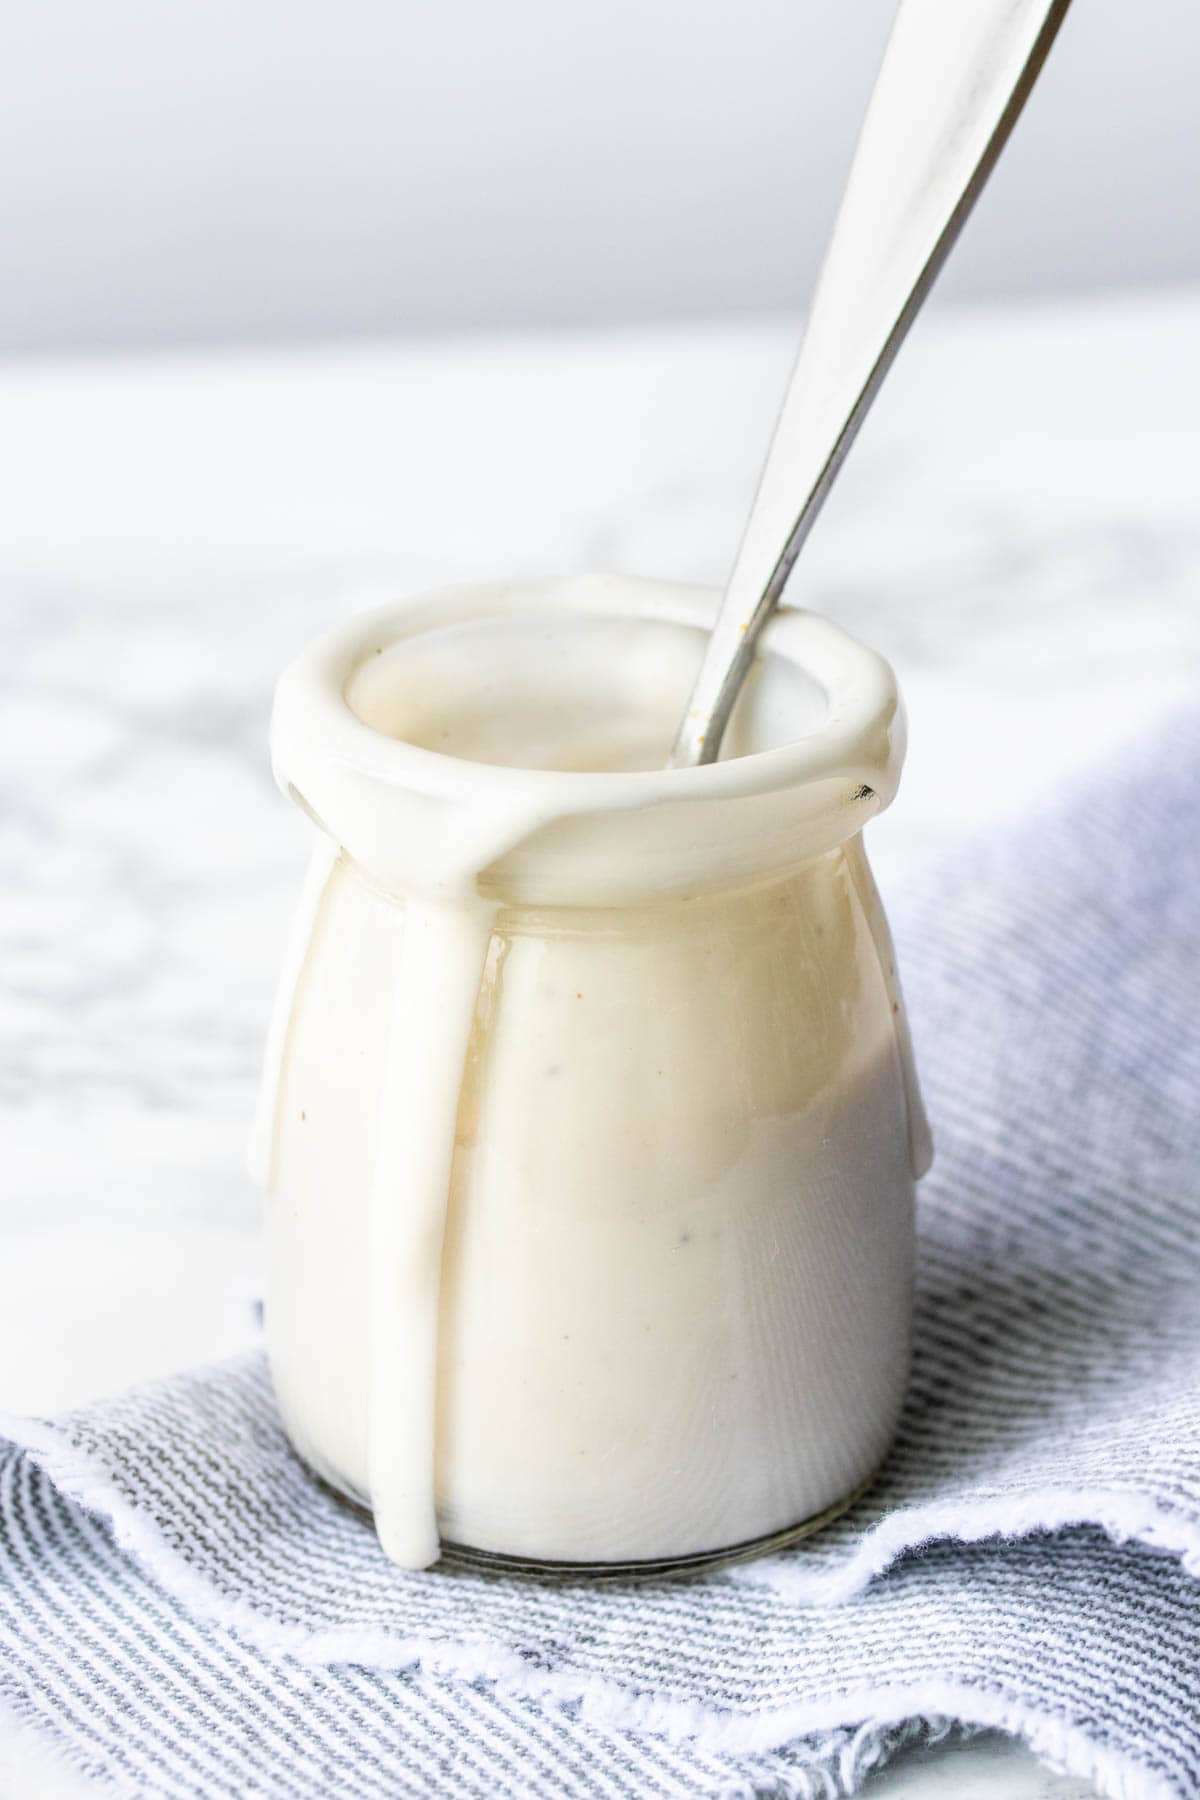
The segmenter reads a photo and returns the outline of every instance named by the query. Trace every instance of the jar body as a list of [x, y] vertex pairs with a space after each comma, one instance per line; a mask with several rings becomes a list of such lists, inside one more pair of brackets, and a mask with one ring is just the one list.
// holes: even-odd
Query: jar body
[[323, 833], [285, 970], [268, 1056], [254, 1163], [267, 1195], [267, 1335], [280, 1410], [294, 1446], [324, 1480], [372, 1511], [384, 1551], [402, 1567], [427, 1568], [445, 1551], [512, 1566], [645, 1571], [724, 1559], [808, 1530], [855, 1494], [883, 1457], [902, 1399], [908, 1363], [913, 1183], [928, 1155], [890, 940], [862, 847], [862, 828], [894, 795], [904, 748], [903, 708], [885, 662], [818, 616], [783, 607], [769, 622], [716, 763], [677, 771], [663, 765], [701, 653], [714, 597], [692, 589], [603, 577], [446, 591], [352, 620], [297, 659], [278, 685], [271, 737], [277, 778]]
[[[501, 907], [492, 924], [460, 1091], [440, 1269], [434, 1414], [436, 1519], [442, 1541], [518, 1561], [600, 1565], [698, 1559], [806, 1525], [852, 1495], [879, 1465], [894, 1427], [907, 1375], [913, 1243], [909, 1095], [869, 875], [858, 839], [724, 891], [606, 907]], [[267, 1208], [269, 1344], [282, 1416], [299, 1454], [332, 1485], [371, 1507], [371, 1407], [407, 1405], [402, 1368], [391, 1396], [371, 1395], [371, 1217], [389, 1040], [397, 1025], [405, 898], [379, 891], [344, 854], [329, 869], [313, 911], [279, 1076], [274, 1173]]]

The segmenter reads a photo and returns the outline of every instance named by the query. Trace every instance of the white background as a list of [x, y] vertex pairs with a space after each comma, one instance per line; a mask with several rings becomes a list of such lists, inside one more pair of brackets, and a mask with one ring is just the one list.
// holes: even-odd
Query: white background
[[[0, 0], [0, 351], [231, 341], [800, 310], [807, 295], [892, 13], [891, 0]], [[976, 295], [1138, 285], [1200, 276], [1200, 9], [1194, 0], [1077, 0], [1019, 132], [946, 278], [946, 290]]]

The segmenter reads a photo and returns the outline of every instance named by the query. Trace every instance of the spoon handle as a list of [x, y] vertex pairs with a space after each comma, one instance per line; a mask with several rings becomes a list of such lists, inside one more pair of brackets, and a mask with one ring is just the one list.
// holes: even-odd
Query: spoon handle
[[756, 638], [779, 600], [789, 573], [877, 391], [1019, 115], [1068, 8], [1069, 0], [901, 0], [815, 294], [806, 330], [731, 576], [669, 763], [674, 768], [714, 761], [733, 705], [753, 657]]

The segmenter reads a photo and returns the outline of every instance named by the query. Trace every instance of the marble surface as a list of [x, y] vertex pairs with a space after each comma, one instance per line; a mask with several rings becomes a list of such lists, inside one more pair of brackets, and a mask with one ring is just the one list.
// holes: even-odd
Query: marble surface
[[[240, 1347], [253, 1333], [257, 1211], [243, 1153], [280, 943], [308, 844], [308, 826], [272, 789], [264, 746], [272, 676], [323, 623], [395, 592], [472, 576], [608, 569], [719, 581], [728, 562], [792, 353], [793, 329], [771, 321], [719, 328], [235, 355], [178, 355], [0, 366], [0, 685], [0, 985], [0, 1089], [6, 1178], [0, 1203], [0, 1406], [46, 1411]], [[897, 805], [871, 832], [884, 891], [963, 832], [1020, 812], [1070, 774], [1132, 739], [1200, 679], [1200, 292], [936, 315], [921, 326], [896, 371], [806, 552], [794, 591], [889, 653], [906, 689], [912, 724], [909, 771]], [[932, 1751], [875, 1779], [875, 1798], [1080, 1796], [1013, 1746], [989, 1739]], [[0, 1733], [0, 1797], [79, 1791], [19, 1733]]]

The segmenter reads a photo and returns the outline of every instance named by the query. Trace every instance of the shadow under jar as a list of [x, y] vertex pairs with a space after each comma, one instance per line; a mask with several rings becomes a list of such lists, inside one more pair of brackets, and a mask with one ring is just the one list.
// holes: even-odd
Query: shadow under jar
[[892, 673], [881, 659], [814, 614], [784, 609], [771, 624], [715, 765], [663, 768], [716, 602], [710, 592], [619, 578], [448, 590], [351, 621], [298, 658], [279, 682], [271, 737], [277, 778], [321, 828], [273, 1019], [254, 1153], [266, 1200], [268, 1342], [281, 1415], [296, 1451], [320, 1478], [373, 1513], [385, 1551], [403, 1567], [426, 1567], [445, 1554], [494, 1566], [612, 1574], [705, 1566], [775, 1546], [822, 1523], [858, 1493], [885, 1455], [907, 1381], [915, 1182], [930, 1157], [890, 941], [859, 834], [896, 792], [904, 720]]

